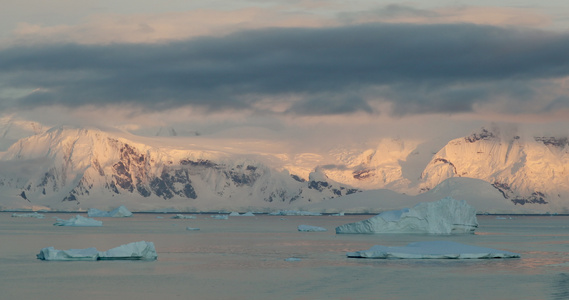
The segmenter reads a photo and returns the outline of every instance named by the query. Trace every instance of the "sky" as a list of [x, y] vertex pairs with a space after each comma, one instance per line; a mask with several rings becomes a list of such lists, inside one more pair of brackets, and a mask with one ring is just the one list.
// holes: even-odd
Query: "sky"
[[182, 133], [212, 134], [222, 137], [244, 137], [289, 139], [301, 144], [365, 143], [385, 137], [428, 138], [443, 135], [450, 138], [461, 136], [488, 124], [506, 124], [549, 134], [569, 135], [569, 2], [565, 1], [396, 1], [227, 0], [193, 1], [169, 0], [160, 1], [0, 0], [0, 114], [53, 126], [65, 124], [114, 127], [149, 134], [159, 128], [171, 127]]

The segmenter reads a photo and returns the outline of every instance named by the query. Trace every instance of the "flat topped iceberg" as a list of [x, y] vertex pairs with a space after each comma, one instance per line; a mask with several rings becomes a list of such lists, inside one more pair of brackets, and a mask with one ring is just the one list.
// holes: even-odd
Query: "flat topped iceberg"
[[99, 251], [95, 248], [61, 250], [59, 250], [49, 247], [41, 249], [39, 254], [36, 255], [38, 259], [50, 261], [84, 261], [107, 260], [157, 260], [157, 255], [153, 242], [140, 241], [119, 246], [103, 252]]
[[132, 212], [129, 211], [126, 207], [121, 205], [113, 210], [109, 211], [103, 211], [98, 209], [92, 208], [89, 209], [87, 213], [89, 217], [128, 217], [132, 216]]
[[87, 218], [80, 215], [76, 215], [75, 217], [68, 219], [70, 220], [65, 220], [57, 218], [57, 222], [52, 225], [56, 226], [65, 226], [86, 227], [93, 227], [102, 226], [102, 221], [91, 219], [93, 218]]
[[346, 253], [348, 257], [357, 258], [363, 258], [386, 259], [392, 258], [401, 259], [479, 259], [502, 258], [519, 258], [521, 254], [489, 248], [474, 246], [448, 241], [428, 241], [426, 242], [415, 242], [403, 247], [391, 247], [376, 245], [367, 250]]
[[357, 234], [384, 233], [416, 233], [439, 234], [464, 233], [473, 233], [478, 226], [475, 209], [469, 205], [464, 200], [460, 201], [448, 197], [435, 202], [420, 203], [412, 208], [407, 208], [400, 210], [382, 212], [380, 214], [369, 219], [358, 222], [343, 225], [336, 228], [336, 233], [340, 234], [353, 233]]
[[282, 211], [273, 212], [269, 213], [269, 215], [278, 216], [321, 216], [322, 214], [320, 213], [307, 211], [289, 210], [280, 210]]
[[27, 217], [38, 218], [42, 219], [46, 216], [45, 215], [35, 212], [31, 213], [20, 213], [22, 214], [17, 213], [13, 213], [11, 216], [12, 217]]

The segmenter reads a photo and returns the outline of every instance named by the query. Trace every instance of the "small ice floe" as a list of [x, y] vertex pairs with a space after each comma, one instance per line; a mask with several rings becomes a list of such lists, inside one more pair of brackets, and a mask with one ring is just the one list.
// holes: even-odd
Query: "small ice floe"
[[269, 215], [278, 216], [319, 216], [323, 214], [319, 213], [307, 211], [289, 210], [280, 210], [282, 211], [273, 212], [269, 213]]
[[358, 222], [343, 225], [336, 228], [336, 233], [340, 234], [349, 233], [416, 233], [439, 234], [468, 233], [473, 233], [478, 226], [476, 215], [476, 209], [466, 203], [464, 200], [460, 201], [448, 197], [435, 202], [420, 203], [412, 208], [383, 212], [369, 219]]
[[32, 213], [20, 213], [22, 214], [16, 213], [14, 213], [10, 216], [13, 217], [27, 217], [43, 219], [45, 216], [45, 215], [37, 213], [38, 212], [34, 212]]
[[327, 229], [322, 227], [306, 225], [299, 225], [298, 227], [298, 231], [305, 232], [322, 232], [327, 231]]
[[110, 211], [104, 211], [94, 208], [90, 208], [87, 213], [89, 217], [128, 217], [132, 216], [132, 212], [129, 211], [126, 207], [121, 205], [115, 209]]
[[199, 228], [186, 227], [186, 230], [191, 231], [198, 231], [201, 229]]
[[93, 218], [87, 218], [80, 215], [76, 215], [75, 217], [68, 219], [70, 220], [65, 220], [58, 218], [57, 219], [56, 223], [52, 224], [55, 226], [66, 226], [87, 227], [93, 227], [102, 226], [102, 221], [91, 219]]
[[187, 215], [177, 214], [174, 216], [170, 217], [170, 219], [196, 219], [196, 217], [195, 216]]
[[343, 212], [339, 212], [341, 213], [331, 214], [331, 216], [343, 216], [346, 214]]
[[241, 214], [238, 212], [232, 212], [228, 215], [231, 216], [244, 216], [246, 217], [255, 216], [252, 212], [248, 212]]
[[411, 243], [403, 247], [391, 247], [376, 245], [367, 250], [352, 252], [348, 252], [346, 257], [357, 258], [364, 258], [387, 259], [393, 258], [398, 259], [479, 259], [502, 258], [519, 258], [520, 254], [507, 251], [469, 245], [448, 241], [428, 241], [424, 242], [417, 242]]
[[156, 216], [157, 219], [164, 219], [164, 217], [160, 216]]
[[299, 258], [292, 257], [284, 259], [284, 261], [290, 262], [294, 262], [301, 261], [301, 259]]
[[119, 246], [103, 252], [99, 251], [95, 248], [60, 250], [54, 249], [54, 247], [49, 247], [41, 249], [39, 254], [36, 255], [38, 259], [49, 261], [85, 261], [108, 260], [157, 260], [157, 255], [154, 244], [152, 242], [140, 241]]
[[212, 215], [211, 218], [219, 220], [226, 220], [228, 219], [228, 215]]

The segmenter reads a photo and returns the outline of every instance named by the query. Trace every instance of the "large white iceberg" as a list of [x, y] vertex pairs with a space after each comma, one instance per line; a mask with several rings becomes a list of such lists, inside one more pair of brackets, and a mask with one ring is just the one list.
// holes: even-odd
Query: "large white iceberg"
[[469, 205], [464, 200], [460, 201], [448, 197], [435, 202], [427, 202], [418, 204], [412, 208], [407, 208], [400, 210], [382, 212], [380, 214], [369, 219], [358, 222], [343, 225], [336, 228], [336, 233], [340, 234], [351, 233], [416, 233], [439, 234], [464, 233], [473, 233], [478, 226], [475, 209]]
[[56, 223], [52, 224], [55, 226], [65, 226], [86, 227], [93, 227], [102, 226], [102, 221], [96, 220], [91, 218], [87, 218], [80, 215], [76, 215], [75, 217], [68, 219], [70, 220], [65, 220], [58, 218], [57, 217]]
[[121, 205], [113, 210], [109, 211], [104, 211], [94, 208], [90, 208], [87, 213], [89, 217], [128, 217], [132, 216], [132, 212], [129, 211], [126, 207]]
[[36, 255], [38, 259], [50, 261], [84, 261], [107, 260], [157, 260], [157, 255], [154, 244], [152, 242], [140, 241], [119, 246], [103, 252], [99, 251], [95, 248], [61, 250], [59, 250], [49, 247], [41, 249], [39, 254]]
[[391, 258], [404, 259], [479, 259], [502, 258], [519, 258], [521, 254], [489, 248], [474, 246], [448, 241], [427, 241], [425, 242], [417, 242], [411, 243], [403, 247], [391, 247], [376, 245], [367, 250], [352, 252], [348, 252], [346, 256], [354, 258], [364, 258], [387, 259]]

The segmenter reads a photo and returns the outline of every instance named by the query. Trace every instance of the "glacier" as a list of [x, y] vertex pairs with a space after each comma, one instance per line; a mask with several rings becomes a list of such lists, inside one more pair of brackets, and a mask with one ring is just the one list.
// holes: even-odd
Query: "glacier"
[[108, 260], [157, 260], [157, 255], [154, 244], [152, 242], [140, 241], [127, 244], [102, 252], [93, 247], [84, 249], [78, 249], [58, 250], [53, 247], [42, 248], [36, 256], [39, 260], [54, 261], [85, 261]]
[[351, 223], [336, 227], [336, 234], [362, 234], [385, 233], [415, 233], [438, 234], [469, 233], [473, 233], [478, 226], [475, 209], [463, 200], [459, 201], [451, 197], [447, 197], [435, 202], [426, 202], [420, 203], [411, 208], [383, 212], [371, 218], [358, 222]]
[[426, 241], [422, 242], [414, 242], [402, 247], [392, 247], [376, 245], [367, 250], [352, 252], [348, 252], [346, 256], [352, 258], [391, 259], [391, 258], [398, 259], [482, 259], [505, 258], [519, 258], [520, 254], [507, 251], [468, 245], [450, 241]]
[[125, 206], [122, 205], [110, 211], [104, 211], [94, 208], [90, 208], [87, 213], [89, 217], [131, 217], [133, 213], [129, 211]]

